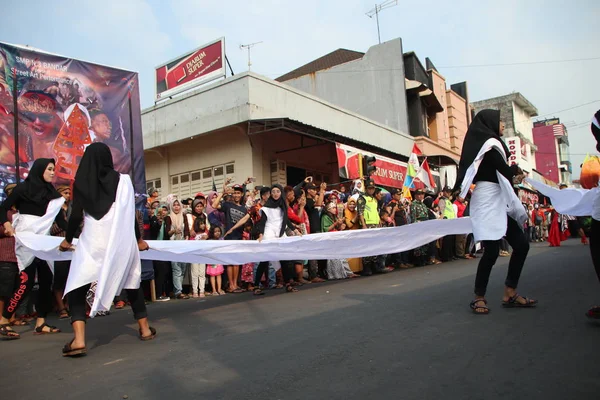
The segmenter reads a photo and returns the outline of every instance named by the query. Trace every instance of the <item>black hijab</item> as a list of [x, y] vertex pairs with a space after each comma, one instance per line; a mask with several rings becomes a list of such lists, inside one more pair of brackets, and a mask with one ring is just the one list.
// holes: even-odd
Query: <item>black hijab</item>
[[87, 147], [79, 165], [75, 178], [74, 187], [73, 200], [80, 203], [84, 211], [89, 214], [97, 220], [100, 220], [110, 209], [115, 200], [118, 183], [121, 175], [114, 168], [111, 151], [105, 143], [96, 142]]
[[285, 230], [288, 225], [288, 217], [287, 210], [288, 206], [286, 202], [285, 197], [284, 191], [282, 185], [276, 184], [271, 187], [271, 192], [275, 187], [281, 191], [281, 195], [278, 200], [274, 200], [272, 194], [271, 195], [263, 207], [272, 208], [278, 208], [282, 210], [283, 215], [283, 219], [281, 228], [280, 233], [280, 237], [284, 235]]
[[49, 164], [55, 164], [54, 159], [46, 158], [35, 159], [27, 177], [23, 183], [24, 189], [21, 196], [27, 201], [38, 205], [42, 208], [46, 208], [49, 202], [54, 199], [61, 197], [61, 196], [51, 183], [45, 181], [43, 175]]
[[458, 170], [458, 174], [454, 190], [460, 190], [463, 181], [467, 170], [471, 165], [485, 142], [492, 138], [499, 140], [503, 147], [507, 158], [510, 153], [506, 145], [499, 135], [500, 115], [500, 110], [485, 109], [481, 111], [476, 115], [468, 129], [464, 141]]

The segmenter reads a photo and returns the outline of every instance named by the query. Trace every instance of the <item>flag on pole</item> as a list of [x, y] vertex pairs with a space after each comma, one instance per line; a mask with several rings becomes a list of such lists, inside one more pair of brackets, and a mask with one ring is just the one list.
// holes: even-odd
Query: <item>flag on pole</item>
[[433, 190], [436, 186], [433, 176], [431, 172], [426, 158], [421, 165], [419, 171], [416, 176], [426, 187]]
[[419, 169], [419, 165], [418, 156], [422, 155], [422, 153], [418, 147], [416, 143], [413, 145], [413, 149], [409, 157], [407, 171], [407, 175], [411, 177], [415, 177], [417, 172]]
[[402, 197], [407, 199], [411, 199], [412, 201], [412, 196], [409, 188], [407, 187], [403, 187], [402, 190]]

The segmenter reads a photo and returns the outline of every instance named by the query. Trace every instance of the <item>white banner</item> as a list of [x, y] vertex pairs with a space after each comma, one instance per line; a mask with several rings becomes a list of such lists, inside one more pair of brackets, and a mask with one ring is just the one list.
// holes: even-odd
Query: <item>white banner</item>
[[[459, 219], [432, 220], [398, 227], [345, 231], [314, 234], [298, 237], [289, 237], [258, 242], [250, 240], [244, 241], [209, 240], [195, 241], [147, 241], [151, 249], [140, 253], [142, 259], [195, 263], [238, 265], [251, 262], [268, 261], [317, 259], [340, 259], [399, 253], [416, 248], [448, 235], [472, 233], [471, 218], [457, 218]], [[70, 260], [73, 252], [60, 252], [57, 247], [64, 238], [23, 233], [17, 235], [17, 240], [30, 249], [38, 258], [49, 261]], [[74, 240], [75, 250], [77, 244]]]

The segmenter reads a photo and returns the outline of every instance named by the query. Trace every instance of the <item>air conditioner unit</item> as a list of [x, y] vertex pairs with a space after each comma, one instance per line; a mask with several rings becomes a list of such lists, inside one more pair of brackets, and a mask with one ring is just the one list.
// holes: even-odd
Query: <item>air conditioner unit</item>
[[270, 169], [271, 175], [271, 184], [279, 184], [283, 186], [287, 186], [287, 172], [286, 174], [287, 167], [286, 162], [282, 160], [272, 160]]

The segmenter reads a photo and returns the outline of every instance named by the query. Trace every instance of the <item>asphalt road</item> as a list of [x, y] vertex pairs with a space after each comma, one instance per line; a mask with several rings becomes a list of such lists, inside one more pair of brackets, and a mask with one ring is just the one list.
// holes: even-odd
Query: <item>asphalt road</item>
[[71, 338], [68, 322], [52, 320], [67, 333], [34, 338], [30, 329], [17, 329], [24, 335], [20, 341], [0, 342], [2, 399], [154, 399], [438, 399], [600, 399], [599, 360], [600, 323], [590, 322], [584, 316], [585, 309], [600, 301], [600, 287], [593, 271], [588, 248], [571, 239], [558, 249], [539, 244], [533, 245], [521, 280], [520, 293], [540, 299], [538, 309], [502, 309], [500, 302], [508, 258], [500, 258], [492, 274], [488, 295], [492, 312], [487, 316], [472, 315], [468, 309], [477, 261], [461, 261], [347, 281], [308, 285], [293, 295], [274, 290], [259, 299], [247, 293], [216, 298], [181, 300], [149, 305], [150, 317], [159, 334], [153, 342], [139, 342], [130, 309], [118, 310], [108, 316], [88, 322], [88, 357], [67, 360], [60, 356], [61, 346]]

